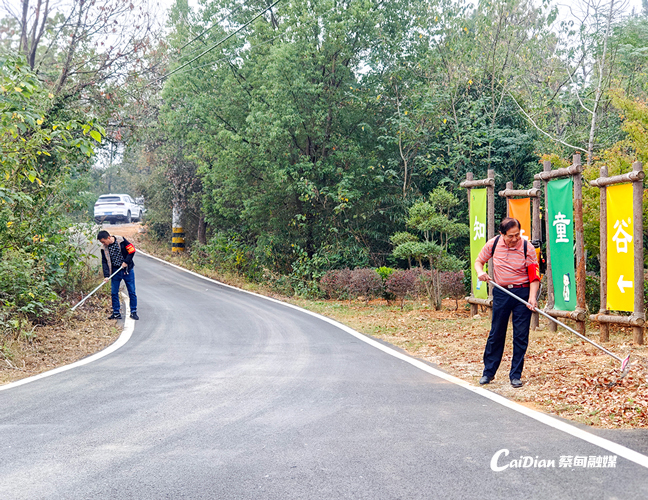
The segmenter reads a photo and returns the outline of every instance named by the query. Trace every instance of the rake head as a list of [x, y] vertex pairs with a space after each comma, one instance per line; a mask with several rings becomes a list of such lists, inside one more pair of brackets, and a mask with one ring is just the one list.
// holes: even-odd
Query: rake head
[[629, 355], [622, 361], [621, 368], [621, 373], [620, 378], [621, 378], [625, 377], [628, 373], [630, 369], [630, 365], [629, 361], [630, 359], [630, 355]]

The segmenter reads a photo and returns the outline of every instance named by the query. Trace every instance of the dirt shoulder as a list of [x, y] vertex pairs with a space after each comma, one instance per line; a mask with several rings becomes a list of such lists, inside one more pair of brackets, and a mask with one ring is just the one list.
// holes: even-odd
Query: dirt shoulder
[[48, 371], [52, 369], [72, 363], [102, 350], [112, 344], [119, 336], [123, 329], [123, 322], [107, 321], [110, 309], [110, 296], [105, 294], [92, 296], [74, 313], [65, 313], [52, 324], [34, 327], [31, 333], [21, 335], [19, 338], [5, 338], [0, 353], [0, 385], [12, 382]]

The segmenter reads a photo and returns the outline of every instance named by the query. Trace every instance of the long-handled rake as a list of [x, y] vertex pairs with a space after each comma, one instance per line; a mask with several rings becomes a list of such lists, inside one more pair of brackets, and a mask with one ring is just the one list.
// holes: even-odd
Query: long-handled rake
[[71, 311], [73, 311], [81, 305], [91, 296], [104, 285], [122, 269], [121, 267], [115, 271], [108, 279], [108, 280], [104, 281], [100, 284], [93, 290], [83, 299], [81, 301], [71, 308]]
[[531, 308], [536, 312], [542, 315], [557, 324], [561, 326], [582, 339], [593, 345], [600, 350], [617, 360], [621, 363], [621, 374], [619, 378], [620, 379], [626, 376], [629, 371], [630, 367], [629, 361], [630, 355], [623, 359], [593, 341], [556, 319], [536, 307], [534, 307], [526, 301], [512, 293], [505, 288], [497, 284], [493, 281], [489, 279], [489, 281], [492, 285]]

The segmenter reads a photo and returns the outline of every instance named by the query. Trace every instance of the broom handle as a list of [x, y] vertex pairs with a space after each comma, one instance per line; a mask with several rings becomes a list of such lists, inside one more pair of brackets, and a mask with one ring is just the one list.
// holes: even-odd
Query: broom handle
[[[107, 283], [107, 279], [106, 281], [103, 281], [93, 290], [83, 299], [81, 301], [71, 308], [71, 311], [73, 311], [82, 304], [100, 288], [105, 284]], [[121, 267], [115, 271], [108, 279], [110, 279], [116, 275], [122, 268]]]
[[492, 285], [514, 298], [523, 303], [529, 307], [533, 307], [534, 311], [544, 316], [550, 320], [556, 323], [582, 339], [593, 345], [607, 354], [614, 358], [623, 363], [625, 361], [608, 350], [579, 333], [555, 318], [554, 318], [536, 307], [531, 306], [528, 302], [512, 293], [503, 287], [497, 284], [494, 281], [490, 280], [489, 281]]

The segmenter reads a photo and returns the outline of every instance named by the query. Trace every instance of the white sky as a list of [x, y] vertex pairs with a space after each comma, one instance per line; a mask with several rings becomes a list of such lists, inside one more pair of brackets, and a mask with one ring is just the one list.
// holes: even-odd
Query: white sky
[[[625, 13], [629, 15], [634, 7], [636, 13], [640, 13], [642, 8], [642, 0], [615, 0], [615, 5], [620, 6], [620, 5], [625, 6]], [[164, 22], [166, 11], [174, 4], [175, 0], [148, 0], [152, 3], [159, 3], [160, 7], [159, 14], [160, 18], [160, 22]], [[561, 15], [568, 15], [568, 9], [564, 6], [569, 5], [574, 5], [578, 3], [578, 0], [555, 0], [555, 3], [560, 6]], [[190, 6], [194, 7], [198, 6], [198, 0], [188, 0]], [[3, 0], [6, 1], [20, 3], [20, 0]], [[607, 0], [590, 0], [597, 3]], [[277, 9], [281, 9], [281, 4], [278, 4]], [[472, 0], [474, 4], [480, 0]]]

